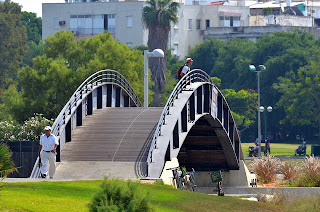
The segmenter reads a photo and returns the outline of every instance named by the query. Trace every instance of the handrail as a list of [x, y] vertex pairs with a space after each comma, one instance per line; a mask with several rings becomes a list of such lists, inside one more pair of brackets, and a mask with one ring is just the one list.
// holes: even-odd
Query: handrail
[[[56, 119], [52, 127], [52, 133], [56, 135], [59, 135], [59, 126], [64, 124], [64, 122], [66, 115], [70, 115], [71, 113], [72, 108], [76, 106], [77, 102], [82, 99], [83, 92], [87, 93], [89, 91], [93, 89], [93, 87], [98, 85], [99, 83], [116, 84], [120, 86], [124, 89], [134, 102], [137, 107], [141, 107], [142, 105], [138, 97], [134, 91], [130, 84], [119, 72], [112, 70], [106, 69], [108, 70], [102, 70], [95, 73], [88, 77], [77, 89], [73, 94], [69, 101], [66, 104]], [[68, 112], [68, 114], [65, 113]]]
[[191, 81], [192, 83], [197, 82], [209, 82], [210, 84], [214, 84], [209, 75], [204, 71], [200, 69], [194, 69], [182, 77], [175, 87], [165, 105], [159, 121], [154, 134], [151, 144], [148, 156], [148, 162], [152, 163], [152, 155], [153, 149], [157, 148], [157, 139], [161, 134], [161, 128], [165, 123], [165, 119], [168, 114], [169, 114], [169, 110], [173, 105], [174, 100], [178, 98], [178, 93], [182, 93], [183, 89], [186, 89], [187, 85], [189, 85]]
[[[64, 107], [59, 114], [55, 120], [54, 124], [52, 126], [52, 134], [59, 136], [60, 127], [64, 125], [67, 117], [72, 114], [72, 110], [73, 110], [77, 107], [77, 103], [84, 97], [82, 96], [86, 94], [90, 91], [96, 86], [103, 84], [115, 84], [121, 87], [129, 96], [137, 107], [141, 107], [142, 105], [137, 95], [133, 89], [130, 84], [123, 76], [123, 75], [116, 71], [108, 69], [104, 70], [101, 70], [95, 73], [90, 76], [78, 87]], [[32, 172], [29, 178], [34, 178], [39, 176], [39, 169], [38, 167], [39, 159], [37, 158]]]

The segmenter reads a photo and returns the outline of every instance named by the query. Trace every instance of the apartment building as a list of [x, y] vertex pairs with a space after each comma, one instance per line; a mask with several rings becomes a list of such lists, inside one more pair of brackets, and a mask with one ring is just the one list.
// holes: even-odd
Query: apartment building
[[172, 50], [172, 54], [176, 56], [181, 59], [181, 58], [185, 57], [189, 49], [198, 43], [203, 42], [204, 37], [207, 33], [207, 29], [212, 27], [216, 27], [249, 26], [249, 7], [239, 6], [228, 6], [220, 4], [216, 4], [214, 5], [182, 5], [179, 10], [178, 17], [179, 15], [179, 20], [177, 24], [172, 24], [170, 33], [169, 46]]
[[47, 3], [42, 5], [43, 16], [42, 17], [42, 31], [43, 39], [54, 34], [56, 32], [62, 30], [71, 30], [77, 38], [90, 37], [101, 33], [105, 30], [109, 30], [116, 40], [129, 46], [135, 46], [145, 44], [147, 43], [147, 31], [143, 28], [142, 21], [142, 15], [141, 11], [145, 2], [121, 2], [103, 2], [59, 3]]
[[[54, 34], [56, 32], [62, 30], [71, 30], [77, 38], [91, 37], [107, 30], [111, 33], [116, 40], [131, 47], [142, 45], [147, 45], [148, 37], [148, 30], [143, 26], [142, 17], [142, 8], [146, 5], [146, 1], [118, 1], [72, 0], [66, 0], [66, 3], [44, 3], [42, 6], [42, 27], [43, 39]], [[249, 7], [243, 6], [245, 4], [238, 4], [224, 5], [224, 1], [207, 5], [186, 5], [181, 3], [178, 13], [179, 19], [178, 24], [171, 24], [171, 30], [169, 39], [168, 48], [172, 49], [172, 54], [181, 59], [187, 55], [189, 48], [202, 41], [208, 27], [218, 27], [249, 26]]]

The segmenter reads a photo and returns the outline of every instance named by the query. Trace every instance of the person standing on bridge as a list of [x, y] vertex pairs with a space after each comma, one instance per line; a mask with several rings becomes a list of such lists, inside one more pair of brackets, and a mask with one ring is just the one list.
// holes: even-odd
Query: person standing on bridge
[[46, 178], [49, 170], [49, 172], [50, 179], [52, 179], [54, 175], [56, 169], [55, 165], [56, 159], [56, 150], [59, 143], [55, 135], [51, 134], [51, 126], [47, 126], [43, 129], [45, 130], [45, 134], [41, 135], [40, 139], [40, 143], [38, 155], [41, 159], [42, 165], [40, 170], [41, 176], [42, 178]]
[[183, 67], [180, 74], [180, 79], [186, 74], [190, 71], [190, 68], [193, 62], [194, 61], [190, 58], [187, 58], [186, 61], [186, 63]]

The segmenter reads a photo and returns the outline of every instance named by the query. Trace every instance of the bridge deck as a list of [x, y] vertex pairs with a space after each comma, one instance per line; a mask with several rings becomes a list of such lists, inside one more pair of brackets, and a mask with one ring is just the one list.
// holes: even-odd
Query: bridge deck
[[93, 115], [85, 117], [83, 124], [75, 129], [72, 134], [72, 141], [65, 144], [65, 145], [61, 153], [61, 162], [72, 161], [136, 161], [145, 162], [153, 135], [153, 130], [157, 123], [163, 109], [161, 108], [127, 108], [107, 108], [95, 110]]

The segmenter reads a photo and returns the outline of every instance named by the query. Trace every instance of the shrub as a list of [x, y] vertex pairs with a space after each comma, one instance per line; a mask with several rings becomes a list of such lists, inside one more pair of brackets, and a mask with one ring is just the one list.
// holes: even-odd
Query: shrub
[[292, 179], [297, 176], [297, 170], [296, 166], [292, 165], [294, 164], [285, 163], [281, 163], [279, 170], [280, 173], [284, 175], [284, 179], [288, 180]]
[[304, 211], [313, 212], [320, 211], [320, 196], [318, 195], [316, 196], [314, 196], [306, 198], [297, 198], [286, 206], [285, 209], [286, 212], [299, 212]]
[[303, 167], [302, 172], [298, 177], [293, 180], [292, 180], [288, 183], [292, 186], [301, 187], [320, 187], [320, 162], [319, 158], [316, 158], [312, 156], [308, 157], [306, 157], [303, 163]]
[[268, 194], [259, 194], [258, 192], [257, 197], [258, 201], [265, 202], [277, 205], [284, 205], [286, 204], [292, 199], [290, 193], [281, 193], [278, 191], [274, 192], [276, 193]]
[[112, 181], [105, 179], [101, 186], [102, 190], [97, 193], [94, 197], [92, 201], [89, 205], [89, 209], [91, 212], [104, 211], [116, 211], [145, 212], [152, 211], [150, 206], [149, 201], [145, 195], [140, 195], [142, 194], [138, 193], [137, 186], [138, 185], [131, 182], [123, 183], [120, 181]]
[[300, 176], [295, 179], [291, 181], [290, 180], [290, 185], [296, 187], [320, 187], [320, 176], [311, 176], [305, 173], [302, 173]]
[[267, 183], [271, 182], [275, 179], [276, 173], [278, 169], [280, 162], [281, 161], [277, 158], [272, 157], [274, 156], [269, 155], [266, 157], [258, 158], [254, 158], [252, 165], [253, 170], [257, 176], [258, 181], [265, 183]]

